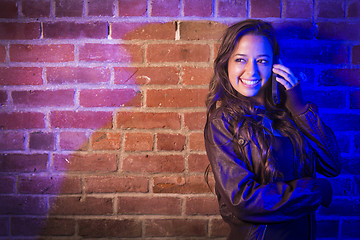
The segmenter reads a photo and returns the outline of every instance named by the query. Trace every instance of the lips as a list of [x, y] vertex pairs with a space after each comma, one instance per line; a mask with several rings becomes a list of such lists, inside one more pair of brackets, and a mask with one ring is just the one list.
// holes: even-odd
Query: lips
[[240, 80], [244, 86], [245, 85], [247, 87], [253, 87], [260, 83], [261, 81], [261, 79], [256, 79], [252, 80], [244, 79], [240, 78]]

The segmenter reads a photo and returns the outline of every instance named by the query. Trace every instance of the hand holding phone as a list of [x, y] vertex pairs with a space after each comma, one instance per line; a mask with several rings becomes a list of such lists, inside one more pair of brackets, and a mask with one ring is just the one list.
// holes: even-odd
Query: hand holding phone
[[280, 102], [279, 89], [279, 83], [286, 89], [284, 90], [289, 90], [299, 82], [295, 75], [293, 74], [291, 70], [283, 65], [282, 65], [281, 61], [277, 60], [280, 62], [274, 61], [272, 72], [272, 96], [274, 104], [279, 104]]

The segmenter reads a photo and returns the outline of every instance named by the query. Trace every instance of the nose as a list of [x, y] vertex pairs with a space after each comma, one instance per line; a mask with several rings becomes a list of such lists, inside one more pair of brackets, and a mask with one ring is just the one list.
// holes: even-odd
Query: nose
[[248, 77], [257, 77], [259, 74], [258, 69], [259, 71], [257, 64], [255, 60], [250, 60], [246, 63], [245, 68], [245, 73], [246, 73]]

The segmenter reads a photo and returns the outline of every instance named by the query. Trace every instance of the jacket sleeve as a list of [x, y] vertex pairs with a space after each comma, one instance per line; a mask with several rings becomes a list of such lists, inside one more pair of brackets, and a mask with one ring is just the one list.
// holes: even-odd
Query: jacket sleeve
[[307, 139], [315, 154], [315, 163], [316, 171], [327, 177], [334, 177], [340, 174], [341, 168], [341, 160], [339, 148], [333, 131], [323, 123], [319, 116], [317, 106], [311, 103], [306, 103], [302, 97], [300, 84], [296, 84], [292, 89], [286, 91], [286, 107], [290, 112], [296, 124]]
[[255, 179], [254, 174], [240, 157], [235, 152], [233, 146], [233, 138], [229, 128], [229, 123], [222, 119], [218, 118], [210, 118], [207, 123], [205, 129], [205, 142], [207, 154], [213, 171], [216, 183], [216, 190], [218, 194], [223, 202], [230, 211], [234, 215], [240, 220], [259, 223], [280, 222], [298, 218], [315, 211], [322, 204], [327, 204], [328, 199], [331, 199], [332, 191], [330, 183], [326, 179], [307, 178], [303, 178], [287, 182], [277, 182], [264, 185], [258, 183]]

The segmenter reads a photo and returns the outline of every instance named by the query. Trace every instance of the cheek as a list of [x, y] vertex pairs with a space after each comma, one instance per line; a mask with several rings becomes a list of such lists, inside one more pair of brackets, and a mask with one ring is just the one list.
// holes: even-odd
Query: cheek
[[237, 76], [241, 73], [244, 67], [243, 65], [238, 63], [239, 64], [229, 63], [228, 68], [228, 73], [229, 77], [236, 75]]
[[265, 66], [260, 68], [261, 77], [266, 80], [270, 78], [272, 71], [272, 67], [268, 66]]

